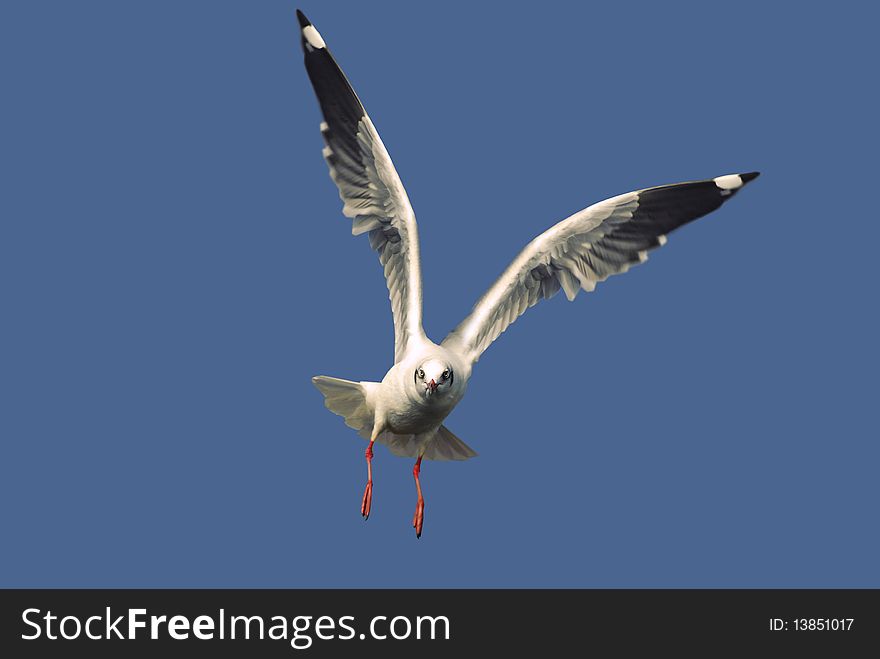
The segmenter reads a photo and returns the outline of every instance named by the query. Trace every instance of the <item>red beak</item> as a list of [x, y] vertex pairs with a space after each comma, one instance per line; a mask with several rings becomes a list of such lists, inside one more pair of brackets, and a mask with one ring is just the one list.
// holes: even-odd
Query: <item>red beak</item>
[[436, 382], [432, 379], [428, 385], [429, 387], [432, 392], [436, 390], [438, 386]]

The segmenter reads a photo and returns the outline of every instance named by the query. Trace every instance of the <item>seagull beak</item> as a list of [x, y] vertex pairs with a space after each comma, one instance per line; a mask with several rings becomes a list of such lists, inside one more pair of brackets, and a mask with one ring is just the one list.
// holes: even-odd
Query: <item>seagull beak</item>
[[431, 392], [437, 391], [436, 390], [438, 386], [436, 382], [432, 379], [428, 385], [429, 388]]

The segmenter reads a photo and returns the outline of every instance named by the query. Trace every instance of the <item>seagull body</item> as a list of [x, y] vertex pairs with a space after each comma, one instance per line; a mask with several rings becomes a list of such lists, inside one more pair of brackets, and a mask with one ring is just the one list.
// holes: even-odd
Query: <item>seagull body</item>
[[599, 282], [647, 259], [647, 252], [666, 243], [666, 234], [719, 207], [759, 173], [735, 174], [629, 192], [592, 205], [553, 226], [529, 243], [476, 304], [471, 312], [439, 345], [427, 338], [422, 327], [422, 297], [419, 246], [415, 216], [397, 172], [369, 116], [317, 30], [298, 10], [306, 69], [315, 90], [324, 120], [319, 127], [325, 142], [324, 155], [343, 202], [343, 214], [351, 219], [353, 235], [366, 234], [383, 267], [394, 317], [395, 339], [394, 363], [380, 382], [356, 382], [324, 376], [312, 378], [329, 408], [369, 442], [366, 452], [368, 480], [361, 506], [362, 517], [369, 518], [372, 500], [372, 448], [375, 441], [385, 444], [395, 456], [417, 458], [413, 471], [419, 499], [413, 521], [417, 536], [421, 536], [425, 506], [419, 479], [421, 460], [465, 460], [477, 454], [442, 424], [464, 395], [475, 363], [490, 344], [530, 307], [562, 290], [570, 301], [582, 290], [592, 291]]

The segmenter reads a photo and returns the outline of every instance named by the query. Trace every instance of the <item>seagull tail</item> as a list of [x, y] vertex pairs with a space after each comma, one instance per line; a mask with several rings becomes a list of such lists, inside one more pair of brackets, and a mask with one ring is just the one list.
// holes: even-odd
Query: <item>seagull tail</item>
[[426, 458], [432, 460], [464, 460], [469, 459], [478, 455], [473, 449], [444, 426], [440, 426], [436, 437], [429, 445], [425, 453]]
[[422, 458], [435, 461], [464, 460], [474, 457], [478, 454], [443, 425], [436, 430], [421, 434], [398, 434], [385, 430], [378, 437], [378, 441], [387, 446], [392, 454], [399, 457]]
[[366, 387], [361, 383], [325, 376], [317, 376], [312, 378], [312, 382], [325, 398], [325, 406], [332, 412], [344, 418], [346, 425], [356, 430], [368, 439], [373, 426], [374, 418], [373, 411], [366, 398]]

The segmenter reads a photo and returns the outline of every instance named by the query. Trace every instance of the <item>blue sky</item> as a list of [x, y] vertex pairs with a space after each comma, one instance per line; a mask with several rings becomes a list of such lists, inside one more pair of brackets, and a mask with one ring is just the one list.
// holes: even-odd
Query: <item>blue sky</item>
[[352, 81], [391, 153], [417, 214], [422, 243], [426, 331], [440, 341], [528, 240], [565, 216], [605, 197], [652, 185], [759, 169], [764, 175], [723, 209], [675, 234], [647, 263], [568, 304], [561, 295], [527, 313], [482, 357], [465, 399], [446, 424], [481, 454], [467, 463], [425, 463], [426, 529], [418, 542], [410, 525], [415, 499], [410, 462], [376, 450], [373, 514], [365, 524], [358, 513], [365, 476], [362, 440], [324, 409], [311, 375], [380, 380], [393, 356], [391, 315], [380, 270], [364, 239], [353, 239], [321, 157], [318, 110], [303, 68], [293, 2], [7, 3], [0, 10], [3, 87], [0, 222], [0, 586], [880, 586], [878, 503], [876, 214], [876, 13], [852, 2], [822, 9], [757, 3], [442, 3], [301, 3]]

